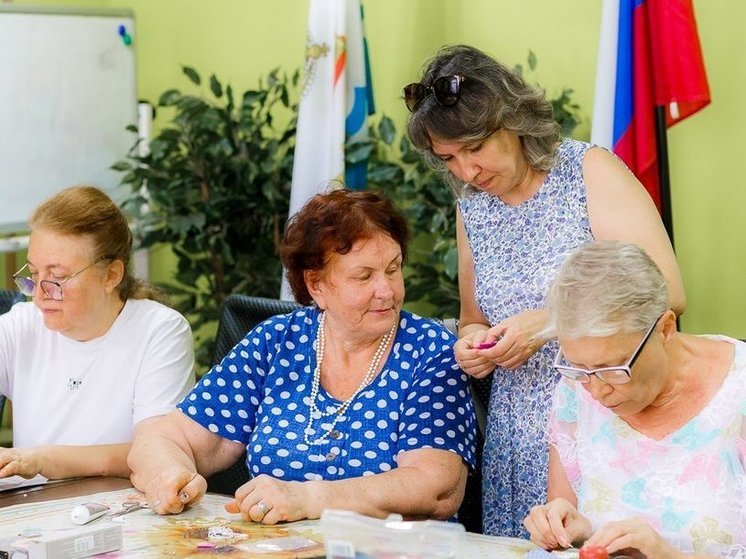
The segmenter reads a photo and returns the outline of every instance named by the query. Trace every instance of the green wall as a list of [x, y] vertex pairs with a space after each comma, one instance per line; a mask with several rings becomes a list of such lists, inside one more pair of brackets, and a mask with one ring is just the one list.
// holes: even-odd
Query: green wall
[[[746, 149], [746, 127], [742, 126], [740, 95], [746, 84], [743, 23], [746, 19], [746, 4], [740, 0], [694, 0], [713, 99], [710, 107], [668, 131], [676, 248], [690, 303], [681, 325], [689, 332], [721, 332], [746, 338], [746, 295], [741, 287], [746, 271], [746, 190], [736, 164]], [[575, 0], [560, 2], [537, 0], [364, 0], [377, 109], [402, 123], [406, 113], [398, 95], [402, 85], [416, 79], [422, 61], [439, 46], [450, 43], [471, 43], [510, 64], [524, 63], [529, 49], [536, 53], [539, 63], [533, 78], [551, 92], [571, 86], [586, 118], [576, 135], [583, 139], [589, 137], [601, 0]], [[303, 65], [308, 0], [92, 0], [48, 1], [34, 3], [133, 8], [137, 18], [138, 91], [140, 97], [153, 101], [167, 88], [188, 86], [179, 69], [182, 64], [192, 65], [205, 75], [213, 72], [239, 90], [255, 83], [258, 77], [278, 65], [290, 71]], [[159, 264], [164, 254], [156, 252], [152, 258], [157, 275], [166, 273]]]

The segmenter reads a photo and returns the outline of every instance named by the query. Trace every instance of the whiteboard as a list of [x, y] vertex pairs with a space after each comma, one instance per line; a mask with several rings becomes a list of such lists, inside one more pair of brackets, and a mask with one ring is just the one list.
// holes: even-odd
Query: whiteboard
[[126, 45], [119, 27], [134, 38], [134, 16], [130, 10], [67, 10], [6, 5], [0, 7], [0, 232], [25, 231], [27, 218], [38, 204], [63, 188], [77, 184], [91, 184], [103, 188], [118, 201], [126, 190], [119, 186], [121, 174], [108, 169], [113, 163], [124, 158], [136, 140], [136, 135], [125, 128], [137, 122], [137, 104], [134, 45]]

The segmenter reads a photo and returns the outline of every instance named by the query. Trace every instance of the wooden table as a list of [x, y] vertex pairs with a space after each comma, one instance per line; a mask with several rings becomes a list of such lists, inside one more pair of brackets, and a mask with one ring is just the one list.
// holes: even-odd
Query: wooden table
[[0, 492], [0, 508], [29, 503], [35, 503], [52, 500], [87, 495], [133, 487], [129, 479], [109, 477], [94, 477], [92, 478], [78, 478], [51, 482], [47, 484], [4, 491]]

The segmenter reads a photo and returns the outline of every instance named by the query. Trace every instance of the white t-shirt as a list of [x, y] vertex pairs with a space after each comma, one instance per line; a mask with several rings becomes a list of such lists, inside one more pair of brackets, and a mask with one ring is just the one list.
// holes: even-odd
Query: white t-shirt
[[168, 413], [193, 385], [193, 343], [189, 323], [178, 312], [152, 300], [129, 300], [105, 336], [83, 342], [77, 341], [46, 328], [39, 310], [30, 302], [17, 304], [0, 318], [0, 392], [13, 401], [13, 446], [26, 447], [55, 444], [83, 445], [120, 443], [132, 441], [134, 425], [143, 419]]

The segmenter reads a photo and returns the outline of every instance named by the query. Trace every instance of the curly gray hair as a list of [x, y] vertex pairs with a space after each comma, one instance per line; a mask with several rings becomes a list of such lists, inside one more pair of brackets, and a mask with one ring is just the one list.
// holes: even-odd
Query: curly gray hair
[[667, 287], [663, 276], [655, 262], [637, 245], [620, 241], [596, 241], [583, 246], [568, 256], [559, 271], [547, 295], [548, 320], [545, 333], [563, 338], [602, 337], [621, 333], [642, 332], [649, 328], [651, 323], [669, 308]]

